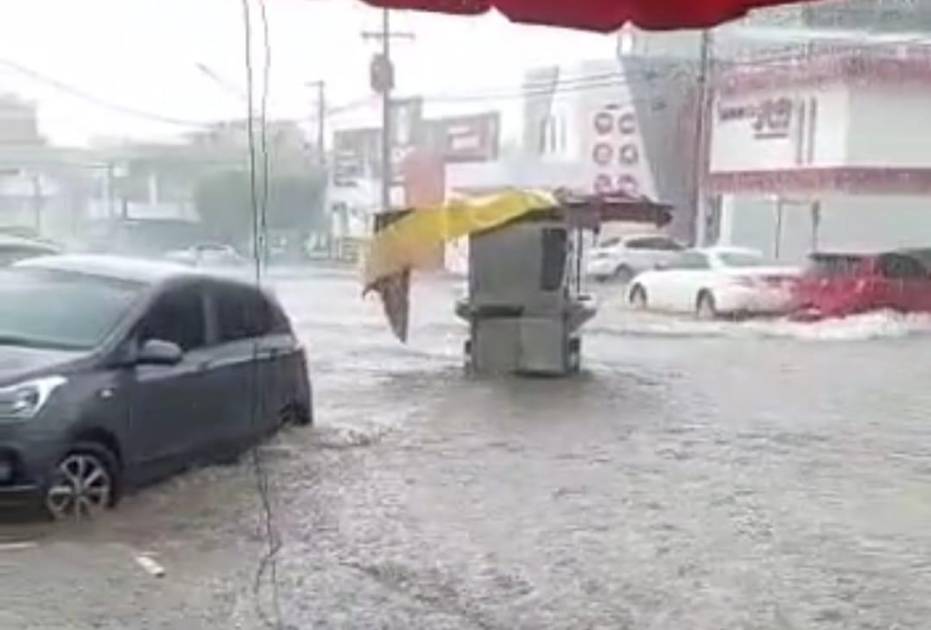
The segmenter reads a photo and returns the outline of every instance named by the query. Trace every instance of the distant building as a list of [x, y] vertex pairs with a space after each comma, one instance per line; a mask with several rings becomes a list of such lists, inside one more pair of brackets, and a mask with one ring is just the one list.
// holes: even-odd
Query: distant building
[[14, 95], [0, 95], [0, 150], [4, 146], [37, 146], [45, 144], [45, 139], [39, 134], [37, 108], [34, 102], [28, 101]]
[[[500, 114], [490, 110], [466, 115], [435, 118], [424, 118], [419, 97], [395, 100], [393, 124], [391, 202], [395, 208], [413, 204], [438, 203], [443, 200], [445, 189], [442, 183], [454, 167], [487, 163], [498, 158], [500, 141]], [[381, 211], [382, 153], [381, 128], [363, 127], [335, 130], [333, 138], [331, 161], [331, 184], [328, 203], [333, 213], [334, 235], [340, 238], [367, 238], [371, 229], [373, 215]]]
[[590, 61], [570, 66], [538, 68], [527, 73], [524, 83], [523, 128], [520, 151], [497, 162], [448, 167], [447, 185], [451, 193], [498, 189], [514, 186], [552, 188], [565, 187], [598, 194], [618, 190], [667, 202], [676, 206], [676, 217], [669, 232], [687, 243], [693, 238], [695, 169], [691, 168], [696, 156], [695, 133], [695, 64], [683, 57], [636, 54], [632, 52], [615, 59]]
[[776, 258], [796, 261], [815, 249], [860, 249], [931, 245], [931, 129], [927, 124], [927, 113], [931, 108], [931, 49], [923, 47], [866, 45], [857, 50], [847, 46], [840, 51], [817, 50], [786, 63], [735, 64], [720, 75], [715, 85], [711, 121], [709, 191], [715, 195], [716, 220], [709, 240], [756, 247]]
[[84, 150], [49, 146], [39, 131], [37, 107], [34, 103], [14, 95], [2, 95], [0, 99], [0, 228], [15, 229], [55, 238], [66, 239], [75, 233], [80, 225], [90, 185], [90, 171], [85, 165], [87, 158]]

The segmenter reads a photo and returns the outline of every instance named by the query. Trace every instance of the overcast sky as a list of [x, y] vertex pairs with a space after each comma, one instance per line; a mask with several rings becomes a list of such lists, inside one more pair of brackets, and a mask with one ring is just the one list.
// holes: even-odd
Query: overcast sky
[[[235, 91], [245, 86], [242, 0], [31, 0], [3, 3], [0, 14], [0, 90], [19, 94], [39, 102], [42, 132], [58, 143], [81, 144], [96, 136], [170, 137], [186, 128], [117, 112], [87, 101], [22, 71], [24, 67], [114, 104], [175, 119], [204, 121], [244, 116], [245, 105]], [[395, 12], [392, 19], [393, 29], [414, 33], [416, 40], [395, 42], [399, 94], [453, 94], [486, 93], [497, 88], [518, 87], [522, 72], [526, 67], [612, 57], [616, 46], [613, 37], [510, 24], [498, 15], [464, 18]], [[353, 0], [267, 0], [272, 58], [270, 116], [307, 119], [313, 115], [314, 92], [304, 83], [324, 78], [331, 106], [370, 98], [367, 66], [377, 44], [363, 41], [361, 31], [380, 28], [380, 12]], [[256, 81], [261, 82], [261, 33], [257, 4], [253, 1]], [[363, 108], [346, 114], [334, 124], [360, 122], [374, 113]], [[203, 64], [226, 85], [208, 77], [196, 64]], [[468, 109], [488, 108], [489, 102], [459, 106]]]

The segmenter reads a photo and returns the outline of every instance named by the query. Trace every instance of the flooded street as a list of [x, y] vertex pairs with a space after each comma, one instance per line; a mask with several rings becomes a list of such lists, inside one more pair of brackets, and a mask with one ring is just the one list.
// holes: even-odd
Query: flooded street
[[[280, 615], [281, 627], [414, 629], [615, 628], [670, 630], [847, 628], [882, 630], [927, 628], [931, 605], [931, 320], [881, 314], [813, 325], [779, 322], [707, 323], [627, 312], [610, 286], [584, 340], [585, 370], [574, 380], [466, 380], [460, 364], [464, 329], [451, 313], [459, 281], [422, 277], [415, 283], [411, 344], [405, 348], [391, 336], [376, 300], [361, 301], [357, 277], [343, 271], [279, 274], [272, 280], [309, 349], [317, 407], [317, 427], [290, 430], [259, 451], [282, 545], [276, 564], [257, 575], [266, 547], [254, 460], [193, 472], [136, 494], [98, 522], [65, 527], [36, 524], [5, 527], [0, 536], [36, 545], [0, 550], [0, 628], [72, 629], [99, 628], [254, 629]], [[166, 568], [165, 578], [150, 577], [133, 558], [148, 553]]]

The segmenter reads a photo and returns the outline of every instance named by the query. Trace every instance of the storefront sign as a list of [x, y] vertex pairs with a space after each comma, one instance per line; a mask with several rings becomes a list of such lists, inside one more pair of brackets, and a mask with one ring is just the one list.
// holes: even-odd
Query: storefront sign
[[718, 109], [718, 119], [720, 123], [727, 123], [745, 121], [749, 123], [753, 132], [753, 137], [758, 140], [777, 139], [783, 139], [789, 137], [793, 116], [793, 100], [787, 97], [765, 99], [755, 103], [745, 103], [733, 105], [721, 104]]

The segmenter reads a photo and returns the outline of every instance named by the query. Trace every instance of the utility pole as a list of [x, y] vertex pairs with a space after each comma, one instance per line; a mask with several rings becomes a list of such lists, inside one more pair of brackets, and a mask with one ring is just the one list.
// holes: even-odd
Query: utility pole
[[317, 93], [316, 103], [317, 119], [317, 138], [318, 162], [321, 167], [325, 166], [326, 162], [325, 151], [325, 121], [326, 113], [325, 90], [325, 82], [321, 80], [307, 82], [307, 86], [316, 87]]
[[695, 246], [704, 246], [708, 231], [707, 200], [705, 196], [705, 168], [708, 164], [708, 148], [706, 143], [709, 96], [708, 84], [712, 61], [712, 32], [708, 29], [704, 29], [701, 34], [698, 75], [697, 76], [697, 110], [696, 133], [693, 150], [693, 207], [696, 213], [695, 224]]
[[382, 141], [381, 145], [382, 159], [381, 207], [384, 213], [391, 209], [391, 188], [393, 177], [391, 158], [392, 151], [391, 106], [391, 92], [394, 81], [394, 68], [390, 56], [390, 42], [391, 36], [389, 18], [389, 11], [386, 7], [382, 12], [382, 57], [391, 79], [385, 82], [382, 93]]
[[381, 53], [374, 57], [371, 69], [371, 82], [373, 89], [382, 95], [382, 124], [381, 159], [382, 171], [381, 194], [381, 207], [383, 212], [390, 210], [391, 202], [391, 188], [393, 179], [392, 168], [392, 128], [391, 121], [392, 111], [391, 92], [394, 86], [394, 67], [391, 60], [391, 47], [390, 40], [395, 37], [413, 39], [413, 33], [395, 33], [390, 30], [390, 15], [388, 9], [382, 9], [382, 24], [380, 32], [363, 32], [363, 39], [380, 39], [382, 44]]
[[[317, 137], [316, 141], [317, 157], [317, 165], [327, 182], [326, 186], [329, 187], [329, 175], [326, 168], [325, 129], [326, 108], [325, 97], [325, 83], [322, 79], [305, 83], [310, 87], [316, 87], [317, 96], [316, 101], [317, 125]], [[334, 245], [336, 240], [333, 225], [333, 217], [328, 207], [328, 194], [324, 194], [324, 215], [327, 220], [326, 245], [329, 257], [333, 258], [335, 251]]]

